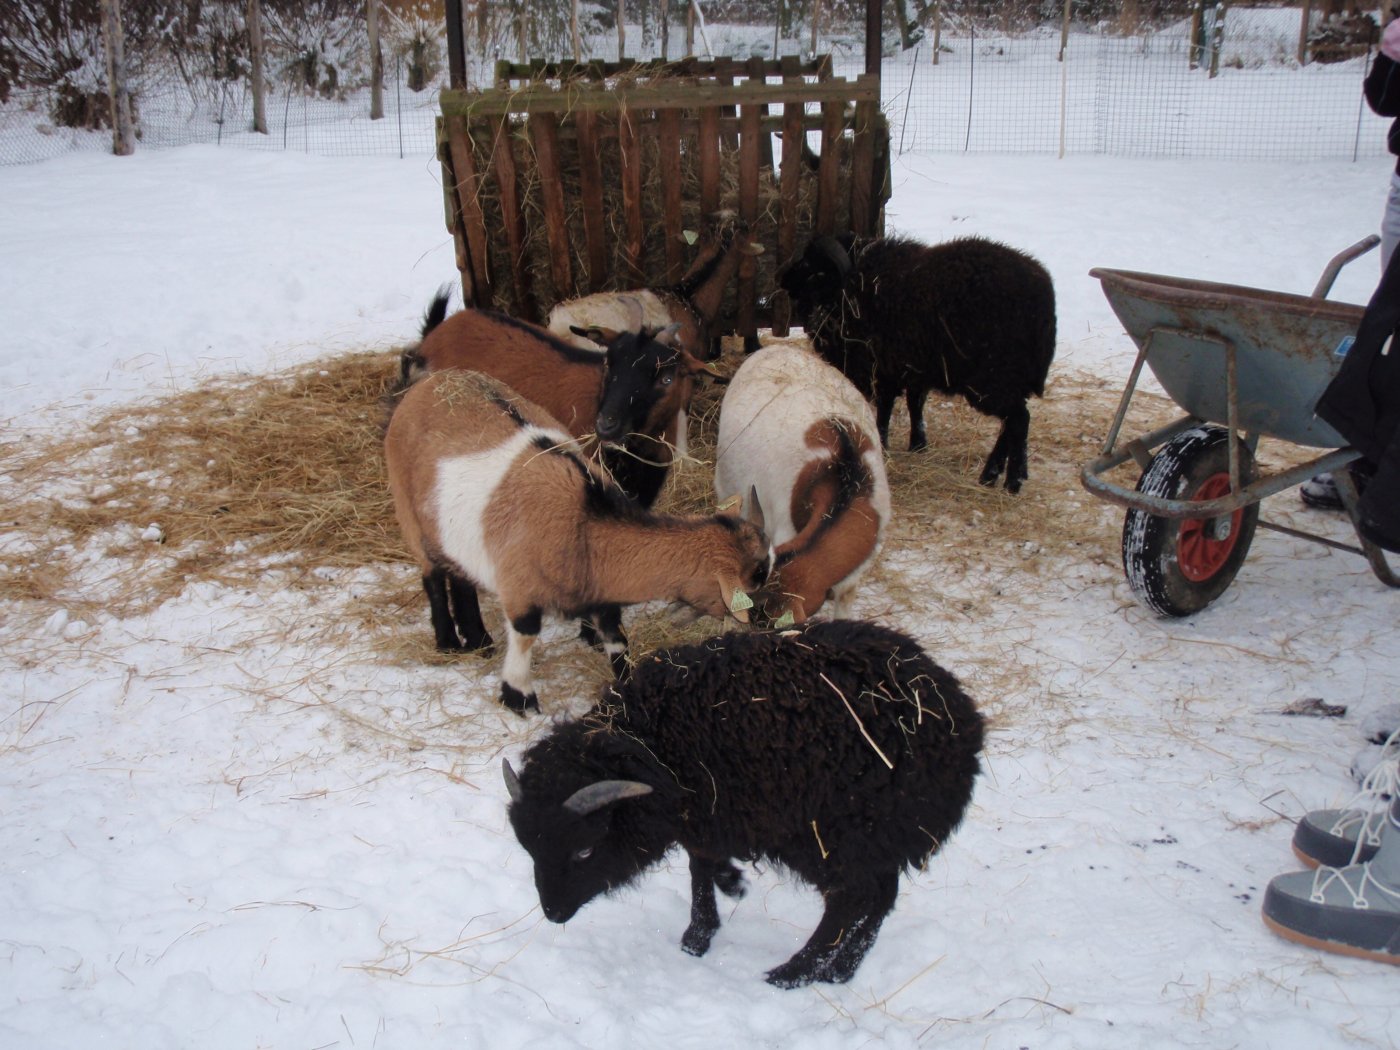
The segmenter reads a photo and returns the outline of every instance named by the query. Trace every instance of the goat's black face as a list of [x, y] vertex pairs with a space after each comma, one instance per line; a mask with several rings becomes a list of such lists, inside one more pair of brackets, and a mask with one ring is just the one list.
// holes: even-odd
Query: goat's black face
[[817, 238], [808, 244], [802, 255], [787, 266], [779, 275], [778, 286], [788, 294], [799, 319], [806, 320], [817, 305], [834, 303], [839, 293], [850, 264], [845, 245], [832, 238]]
[[678, 348], [660, 343], [646, 334], [622, 333], [611, 342], [606, 351], [604, 380], [596, 426], [598, 438], [606, 444], [621, 443], [629, 434], [646, 432], [653, 411], [686, 375], [683, 355]]

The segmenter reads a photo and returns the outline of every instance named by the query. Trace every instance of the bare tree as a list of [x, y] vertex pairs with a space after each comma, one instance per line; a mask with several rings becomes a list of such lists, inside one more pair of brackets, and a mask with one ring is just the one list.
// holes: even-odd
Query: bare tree
[[371, 68], [371, 96], [370, 117], [373, 121], [384, 117], [383, 101], [383, 57], [379, 34], [379, 0], [366, 0], [367, 26]]
[[108, 85], [113, 133], [113, 153], [119, 156], [132, 155], [135, 150], [135, 136], [122, 30], [120, 0], [102, 0], [102, 5]]
[[266, 92], [263, 75], [264, 49], [260, 0], [247, 0], [247, 21], [250, 55], [250, 84], [253, 108], [252, 130], [257, 133], [268, 134], [265, 101]]

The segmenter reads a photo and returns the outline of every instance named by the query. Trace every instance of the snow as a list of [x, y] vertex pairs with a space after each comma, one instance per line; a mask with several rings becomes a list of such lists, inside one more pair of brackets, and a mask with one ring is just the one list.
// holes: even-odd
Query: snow
[[[544, 727], [498, 708], [496, 660], [424, 666], [387, 659], [366, 632], [324, 626], [339, 605], [371, 585], [374, 572], [327, 571], [323, 587], [271, 573], [257, 587], [195, 583], [146, 614], [79, 617], [55, 602], [0, 605], [0, 1046], [37, 1050], [83, 1047], [786, 1046], [816, 1047], [1354, 1047], [1400, 1043], [1392, 970], [1281, 941], [1259, 919], [1267, 879], [1298, 866], [1288, 847], [1294, 818], [1347, 797], [1362, 726], [1397, 700], [1398, 602], [1359, 558], [1279, 535], [1261, 533], [1234, 587], [1190, 620], [1159, 620], [1133, 601], [1111, 550], [1056, 564], [990, 558], [973, 530], [960, 547], [888, 551], [888, 566], [930, 599], [925, 615], [904, 623], [995, 717], [967, 822], [923, 872], [904, 878], [896, 908], [852, 983], [780, 992], [760, 979], [804, 942], [820, 912], [816, 896], [775, 869], [749, 870], [749, 896], [725, 906], [713, 949], [699, 960], [680, 952], [689, 882], [676, 856], [625, 894], [593, 902], [562, 928], [540, 918], [527, 857], [509, 831], [499, 767]], [[6, 444], [40, 439], [131, 398], [187, 390], [213, 374], [265, 372], [342, 351], [407, 343], [436, 287], [455, 276], [436, 166], [420, 160], [331, 159], [190, 147], [123, 158], [79, 154], [0, 171], [0, 313]], [[1059, 295], [1058, 377], [1087, 373], [1122, 385], [1134, 350], [1087, 270], [1106, 265], [1308, 293], [1329, 257], [1378, 227], [1391, 162], [1296, 164], [947, 154], [896, 158], [889, 228], [931, 240], [975, 233], [1010, 241], [1048, 264]], [[581, 706], [550, 659], [576, 647], [566, 626], [553, 625], [537, 659], [543, 704], [555, 714]], [[1372, 255], [1343, 270], [1334, 297], [1364, 302], [1379, 275]], [[1309, 696], [1349, 706], [1344, 719], [1282, 717], [1282, 707]], [[426, 610], [413, 606], [384, 630], [427, 632]], [[161, 522], [131, 521], [130, 544], [159, 543]], [[1304, 515], [1284, 492], [1265, 511]], [[0, 469], [3, 492], [21, 491], [25, 479]], [[989, 692], [1008, 666], [1018, 687]], [[860, 595], [857, 611], [880, 608], [879, 594]]]

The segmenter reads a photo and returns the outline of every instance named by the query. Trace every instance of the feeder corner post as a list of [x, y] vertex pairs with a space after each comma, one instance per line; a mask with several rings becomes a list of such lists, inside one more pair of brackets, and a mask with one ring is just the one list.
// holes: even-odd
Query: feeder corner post
[[466, 59], [462, 4], [461, 0], [444, 0], [449, 74], [449, 84], [452, 89], [464, 89], [466, 85]]
[[866, 11], [865, 73], [879, 77], [881, 73], [882, 57], [882, 0], [867, 0]]

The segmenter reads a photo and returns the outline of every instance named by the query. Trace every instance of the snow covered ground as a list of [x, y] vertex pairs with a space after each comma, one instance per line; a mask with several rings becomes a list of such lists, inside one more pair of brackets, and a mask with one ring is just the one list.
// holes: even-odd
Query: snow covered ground
[[[62, 603], [0, 604], [0, 1046], [17, 1049], [486, 1046], [677, 1047], [1386, 1047], [1400, 1042], [1391, 969], [1309, 951], [1270, 935], [1257, 914], [1266, 880], [1297, 865], [1288, 847], [1293, 818], [1350, 794], [1348, 767], [1366, 719], [1400, 697], [1400, 601], [1354, 556], [1262, 533], [1236, 583], [1212, 608], [1188, 620], [1158, 620], [1135, 603], [1117, 566], [1117, 515], [1107, 508], [1077, 553], [1044, 557], [998, 549], [969, 518], [962, 542], [888, 551], [886, 575], [926, 602], [895, 601], [882, 584], [860, 598], [862, 613], [897, 616], [995, 717], [968, 820], [926, 871], [904, 879], [895, 911], [851, 984], [779, 992], [760, 978], [804, 941], [820, 910], [814, 894], [773, 869], [758, 870], [703, 960], [680, 952], [689, 881], [676, 857], [632, 892], [593, 903], [562, 928], [541, 919], [526, 856], [508, 829], [499, 765], [542, 729], [497, 708], [495, 660], [420, 666], [386, 658], [372, 631], [323, 630], [324, 617], [386, 573], [414, 586], [408, 564], [293, 582], [271, 570], [259, 587], [197, 583], [145, 615], [69, 617]], [[26, 492], [9, 454], [133, 397], [186, 390], [214, 373], [260, 373], [334, 353], [409, 341], [433, 289], [454, 275], [436, 168], [420, 161], [323, 159], [193, 147], [126, 158], [79, 154], [0, 172], [0, 378], [5, 390], [0, 496]], [[899, 158], [889, 228], [932, 240], [973, 232], [1003, 239], [1043, 258], [1057, 282], [1060, 340], [1050, 398], [1087, 376], [1121, 387], [1134, 351], [1087, 269], [1110, 265], [1307, 293], [1329, 257], [1378, 226], [1389, 162], [1279, 164], [966, 155]], [[549, 659], [582, 660], [564, 627], [551, 628], [539, 661], [546, 712], [557, 716], [589, 700]], [[1025, 507], [1083, 506], [1089, 497], [1033, 460]], [[1373, 256], [1344, 270], [1334, 296], [1362, 303], [1379, 275]], [[1347, 537], [1341, 521], [1301, 510], [1284, 492], [1264, 512]], [[1349, 707], [1343, 719], [1285, 717], [1284, 705], [1312, 696]], [[425, 608], [387, 609], [382, 632], [427, 632]], [[955, 524], [967, 514], [951, 500], [933, 508]], [[0, 545], [22, 542], [0, 514]], [[97, 559], [84, 571], [97, 581], [112, 567]]]

